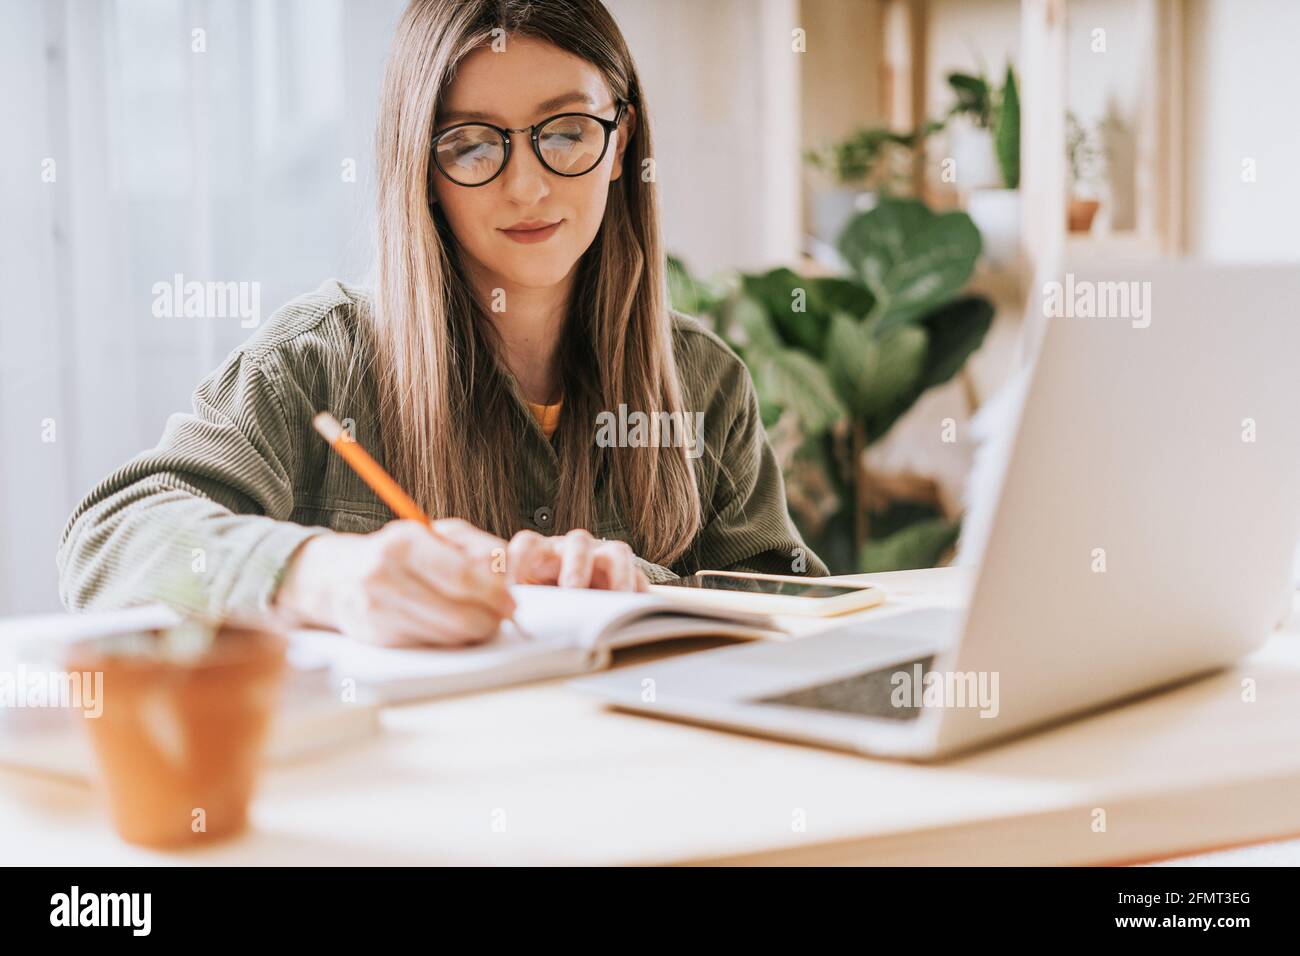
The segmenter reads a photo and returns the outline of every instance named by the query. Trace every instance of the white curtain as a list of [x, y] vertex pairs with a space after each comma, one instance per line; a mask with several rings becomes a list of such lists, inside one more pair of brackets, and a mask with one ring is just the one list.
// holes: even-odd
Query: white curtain
[[152, 307], [154, 283], [188, 280], [258, 284], [262, 319], [287, 299], [333, 276], [355, 276], [365, 268], [372, 132], [381, 66], [402, 0], [258, 2], [235, 0], [10, 0], [0, 32], [0, 190], [0, 277], [5, 291], [0, 326], [0, 614], [57, 609], [54, 553], [59, 533], [76, 501], [112, 468], [156, 442], [169, 412], [187, 409], [192, 386], [253, 330], [239, 318], [157, 318]]

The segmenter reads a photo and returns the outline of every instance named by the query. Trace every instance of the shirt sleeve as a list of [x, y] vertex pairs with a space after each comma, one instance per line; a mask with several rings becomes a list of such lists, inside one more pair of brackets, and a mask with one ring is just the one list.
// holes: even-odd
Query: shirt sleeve
[[64, 530], [57, 556], [61, 599], [70, 610], [104, 609], [160, 601], [181, 611], [221, 617], [236, 613], [254, 614], [268, 610], [290, 557], [305, 540], [328, 529], [290, 522], [305, 423], [290, 423], [281, 396], [257, 357], [238, 351], [195, 388], [192, 413], [171, 415], [158, 447], [141, 454], [108, 476], [77, 507]]

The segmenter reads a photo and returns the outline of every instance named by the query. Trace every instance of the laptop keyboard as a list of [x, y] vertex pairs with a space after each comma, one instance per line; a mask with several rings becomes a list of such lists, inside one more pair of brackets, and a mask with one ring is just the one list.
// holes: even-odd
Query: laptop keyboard
[[893, 664], [879, 669], [769, 697], [761, 698], [755, 702], [807, 708], [816, 710], [902, 721], [914, 720], [921, 715], [921, 708], [914, 705], [911, 693], [904, 694], [907, 703], [896, 703], [893, 699], [901, 684], [893, 676], [901, 672], [907, 674], [908, 682], [900, 687], [909, 687], [916, 676], [915, 666], [920, 665], [921, 681], [934, 663], [934, 655], [915, 660]]

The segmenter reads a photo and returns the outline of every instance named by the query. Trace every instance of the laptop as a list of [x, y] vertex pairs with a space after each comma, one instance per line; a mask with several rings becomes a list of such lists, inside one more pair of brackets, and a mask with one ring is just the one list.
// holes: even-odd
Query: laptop
[[1259, 647], [1289, 612], [1294, 586], [1291, 575], [1300, 517], [1300, 267], [1242, 267], [1189, 263], [1088, 269], [1035, 291], [1029, 319], [1041, 323], [1039, 345], [1002, 457], [970, 591], [960, 607], [919, 607], [899, 612], [867, 611], [795, 642], [728, 647], [616, 670], [571, 685], [625, 710], [878, 756], [921, 760], [939, 758], [1026, 732], [1224, 667]]

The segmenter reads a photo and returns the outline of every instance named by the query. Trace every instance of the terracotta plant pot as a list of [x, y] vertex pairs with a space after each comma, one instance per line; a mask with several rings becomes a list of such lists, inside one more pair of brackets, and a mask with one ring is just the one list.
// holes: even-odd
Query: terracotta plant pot
[[1072, 197], [1069, 201], [1067, 210], [1068, 230], [1073, 233], [1085, 233], [1090, 232], [1094, 218], [1100, 207], [1100, 200], [1086, 199]]
[[286, 641], [280, 633], [257, 625], [228, 624], [215, 628], [191, 624], [184, 627], [87, 640], [70, 650], [68, 669], [103, 673], [102, 715], [86, 719], [114, 826], [127, 842], [154, 847], [182, 847], [233, 835], [245, 828], [268, 725], [277, 706], [286, 664]]

